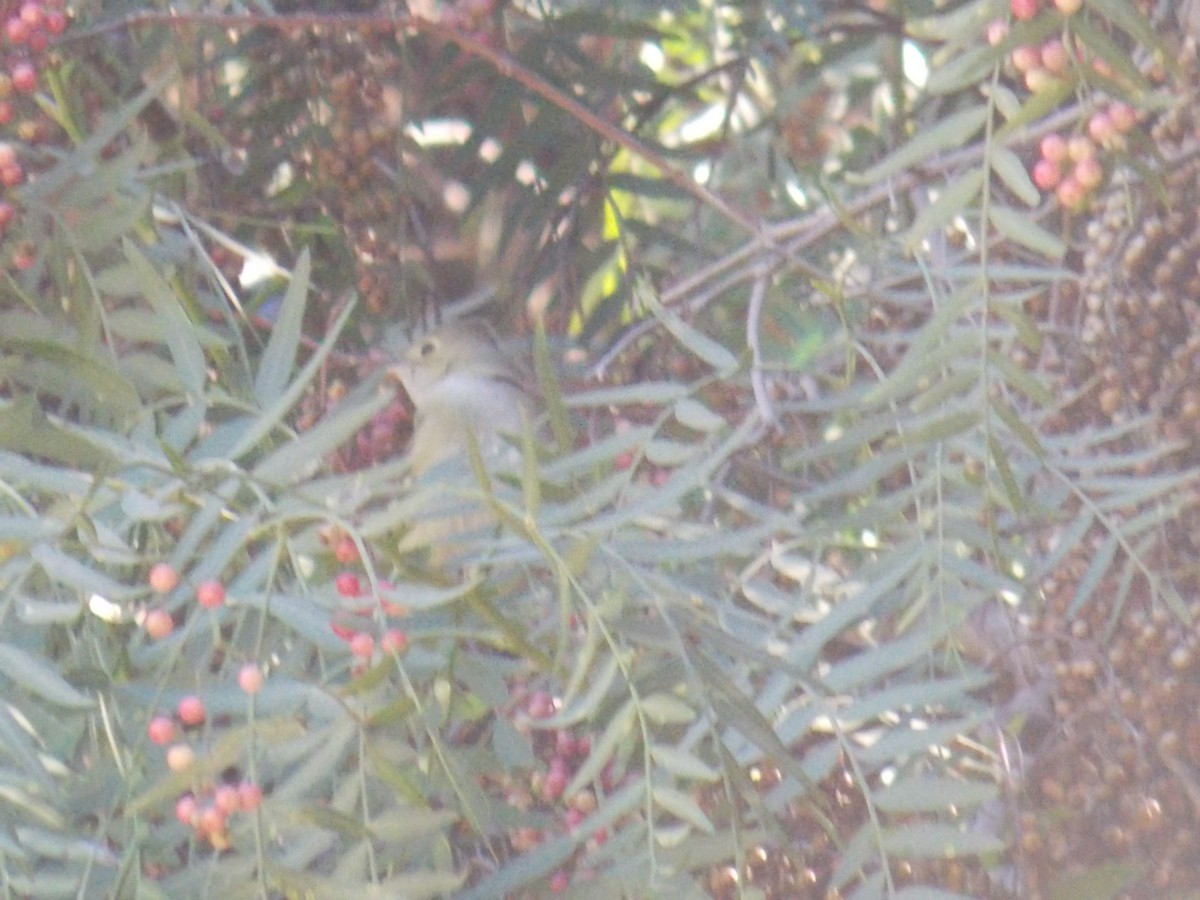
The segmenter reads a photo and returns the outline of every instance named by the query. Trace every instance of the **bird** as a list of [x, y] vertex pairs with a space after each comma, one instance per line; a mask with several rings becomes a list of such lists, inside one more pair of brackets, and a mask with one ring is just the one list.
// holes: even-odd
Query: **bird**
[[[388, 372], [402, 384], [416, 412], [408, 459], [415, 486], [455, 484], [479, 487], [470, 467], [470, 443], [473, 438], [487, 466], [500, 466], [512, 449], [512, 437], [520, 435], [534, 414], [533, 400], [521, 387], [522, 366], [513, 352], [507, 352], [488, 323], [478, 319], [464, 319], [442, 326], [412, 342]], [[427, 509], [412, 523], [399, 544], [402, 553], [429, 546], [431, 564], [444, 565], [451, 560], [453, 537], [478, 530], [492, 520], [480, 501], [460, 494], [456, 501], [441, 492], [438, 510]]]

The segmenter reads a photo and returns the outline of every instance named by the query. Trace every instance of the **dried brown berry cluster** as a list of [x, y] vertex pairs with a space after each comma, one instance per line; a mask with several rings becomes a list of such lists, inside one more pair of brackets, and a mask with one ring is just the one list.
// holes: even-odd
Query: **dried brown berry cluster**
[[[1146, 568], [1129, 583], [1122, 583], [1119, 564], [1077, 612], [1071, 606], [1092, 561], [1087, 553], [1072, 554], [1043, 585], [1046, 606], [1030, 625], [1030, 649], [1052, 686], [1052, 722], [1037, 740], [1023, 735], [1025, 800], [1019, 823], [1017, 848], [1029, 897], [1046, 896], [1064, 878], [1123, 863], [1128, 867], [1112, 877], [1125, 883], [1123, 897], [1192, 895], [1200, 888], [1200, 861], [1195, 852], [1195, 836], [1200, 830], [1200, 635], [1194, 622], [1200, 617], [1200, 581], [1194, 563], [1200, 512], [1188, 504], [1136, 548]], [[1076, 293], [1077, 331], [1061, 345], [1065, 384], [1093, 386], [1061, 412], [1058, 424], [1063, 430], [1102, 429], [1136, 420], [1150, 423], [1127, 437], [1121, 449], [1174, 447], [1145, 465], [1146, 476], [1184, 471], [1200, 462], [1200, 390], [1195, 383], [1200, 366], [1200, 165], [1196, 155], [1200, 107], [1183, 101], [1151, 126], [1152, 141], [1167, 161], [1159, 189], [1143, 181], [1111, 187], [1093, 205]], [[1184, 597], [1184, 609], [1170, 606], [1143, 573]]]

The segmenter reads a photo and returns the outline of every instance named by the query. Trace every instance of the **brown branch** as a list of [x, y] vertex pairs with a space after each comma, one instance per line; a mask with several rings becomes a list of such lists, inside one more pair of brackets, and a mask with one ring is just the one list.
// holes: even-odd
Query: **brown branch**
[[453, 43], [465, 52], [489, 62], [503, 77], [517, 82], [530, 92], [570, 115], [594, 133], [616, 144], [660, 170], [662, 176], [752, 235], [763, 236], [761, 222], [722, 198], [675, 166], [661, 154], [625, 130], [602, 118], [523, 65], [506, 52], [493, 48], [472, 35], [435, 21], [407, 15], [383, 16], [372, 14], [302, 14], [271, 16], [206, 13], [172, 14], [144, 10], [65, 36], [59, 43], [82, 40], [95, 35], [150, 25], [178, 26], [199, 23], [228, 29], [262, 27], [285, 31], [296, 31], [312, 28], [406, 31], [426, 33]]

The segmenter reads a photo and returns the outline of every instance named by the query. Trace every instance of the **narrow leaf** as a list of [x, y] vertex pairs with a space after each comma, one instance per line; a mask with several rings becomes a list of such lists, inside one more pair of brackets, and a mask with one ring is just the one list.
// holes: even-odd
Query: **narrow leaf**
[[1018, 244], [1032, 250], [1048, 259], [1058, 261], [1065, 255], [1067, 247], [1063, 240], [1040, 226], [1031, 215], [1018, 212], [1009, 207], [993, 205], [988, 209], [988, 219], [1000, 234]]
[[89, 709], [94, 706], [94, 701], [71, 685], [59, 674], [58, 670], [41, 657], [27, 652], [19, 647], [6, 643], [0, 645], [0, 673], [50, 703], [63, 708], [76, 710]]
[[884, 160], [862, 174], [859, 179], [862, 183], [871, 184], [892, 176], [928, 159], [935, 154], [946, 149], [962, 147], [971, 141], [987, 120], [988, 110], [983, 106], [972, 106], [947, 117], [931, 127], [920, 129], [915, 137], [901, 147]]
[[262, 357], [255, 380], [254, 393], [260, 407], [265, 408], [275, 402], [283, 393], [292, 375], [293, 369], [296, 364], [308, 291], [311, 265], [307, 246], [301, 253], [281, 302], [279, 313], [271, 328], [271, 335]]

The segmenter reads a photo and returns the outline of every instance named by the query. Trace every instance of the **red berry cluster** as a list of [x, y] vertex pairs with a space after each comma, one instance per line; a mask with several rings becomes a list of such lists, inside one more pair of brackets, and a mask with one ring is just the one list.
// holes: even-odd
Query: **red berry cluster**
[[[163, 595], [171, 593], [179, 584], [180, 576], [169, 563], [160, 562], [152, 566], [148, 574], [148, 583], [153, 593]], [[158, 607], [147, 610], [141, 621], [142, 626], [149, 636], [156, 640], [164, 638], [171, 634], [174, 628], [174, 619], [166, 609]], [[224, 604], [226, 597], [224, 585], [219, 581], [210, 579], [200, 583], [195, 589], [196, 599], [200, 606], [209, 609], [216, 609]]]
[[[408, 609], [392, 595], [394, 588], [390, 582], [384, 581], [379, 582], [380, 595], [376, 598], [370, 596], [358, 574], [344, 569], [334, 577], [334, 587], [337, 594], [346, 601], [343, 611], [354, 617], [369, 617], [378, 609], [388, 616], [402, 617], [408, 614]], [[351, 654], [364, 664], [369, 663], [376, 652], [376, 641], [373, 633], [346, 624], [336, 619], [329, 623], [333, 632], [348, 643]], [[350, 565], [359, 561], [361, 556], [357, 543], [341, 529], [332, 526], [322, 530], [320, 537], [323, 543], [330, 547], [336, 560], [343, 565]], [[384, 654], [402, 654], [407, 650], [408, 642], [407, 634], [399, 628], [388, 628], [377, 643]], [[354, 603], [365, 598], [367, 603]]]
[[403, 402], [398, 399], [372, 417], [371, 421], [358, 432], [352, 445], [340, 451], [334, 461], [334, 468], [342, 471], [356, 471], [373, 466], [397, 454], [407, 439], [411, 424], [411, 414]]
[[216, 850], [227, 850], [233, 845], [228, 830], [229, 818], [235, 814], [253, 811], [261, 805], [263, 795], [260, 787], [252, 782], [245, 781], [235, 784], [225, 783], [199, 793], [190, 792], [180, 797], [175, 806], [176, 817], [184, 825], [193, 828], [197, 838], [206, 841]]
[[[523, 811], [535, 807], [554, 814], [559, 823], [557, 828], [541, 829], [531, 826], [511, 828], [508, 837], [513, 850], [519, 853], [531, 851], [553, 836], [553, 832], [576, 832], [598, 805], [597, 795], [592, 787], [585, 787], [567, 796], [566, 789], [578, 768], [589, 758], [592, 749], [590, 735], [573, 733], [571, 729], [534, 729], [533, 722], [551, 718], [560, 704], [548, 691], [539, 689], [528, 693], [521, 702], [515, 724], [518, 730], [532, 734], [535, 752], [546, 766], [530, 773], [527, 780], [506, 776], [500, 786], [509, 804]], [[581, 866], [582, 857], [573, 860], [549, 878], [549, 889], [556, 893], [567, 889], [573, 879], [586, 879], [591, 872]], [[600, 790], [607, 792], [614, 789], [615, 781], [610, 761], [598, 778]], [[607, 829], [598, 829], [590, 835], [587, 844], [599, 846], [608, 840]]]
[[1084, 208], [1104, 179], [1104, 168], [1098, 156], [1100, 149], [1115, 149], [1122, 146], [1125, 135], [1137, 125], [1137, 112], [1127, 104], [1118, 101], [1093, 114], [1087, 125], [1087, 134], [1076, 134], [1068, 137], [1055, 133], [1044, 136], [1039, 145], [1040, 156], [1033, 168], [1032, 176], [1035, 183], [1041, 190], [1053, 190], [1060, 204], [1068, 210], [1078, 211]]
[[[4, 24], [0, 45], [0, 126], [7, 126], [14, 122], [17, 112], [14, 102], [18, 96], [31, 94], [37, 87], [42, 58], [52, 38], [62, 34], [69, 23], [64, 8], [65, 0], [11, 0], [0, 4], [0, 17]], [[24, 182], [26, 174], [11, 143], [0, 141], [0, 187], [14, 188]], [[7, 200], [0, 200], [0, 236], [15, 217], [17, 209]], [[23, 140], [32, 140], [39, 132], [38, 126], [32, 121], [19, 123], [15, 132]], [[17, 253], [12, 261], [17, 268], [27, 268], [36, 257], [31, 253]]]
[[[232, 845], [228, 830], [228, 820], [231, 815], [256, 809], [262, 802], [262, 788], [251, 782], [245, 781], [237, 785], [225, 784], [215, 787], [207, 785], [183, 794], [176, 803], [175, 812], [180, 822], [194, 829], [196, 836], [218, 850], [229, 849]], [[180, 773], [192, 770], [197, 755], [190, 745], [179, 740], [179, 725], [186, 729], [198, 727], [207, 720], [207, 711], [201, 697], [190, 695], [179, 700], [174, 717], [159, 714], [149, 722], [147, 730], [150, 740], [158, 746], [167, 746], [166, 761], [170, 771]], [[257, 685], [248, 693], [255, 693], [261, 686], [262, 675], [256, 666], [246, 666], [238, 676], [246, 689], [246, 674], [252, 670], [257, 677]]]
[[[1050, 134], [1041, 141], [1039, 158], [1032, 167], [1031, 175], [1036, 186], [1043, 191], [1052, 191], [1063, 208], [1072, 211], [1083, 210], [1104, 180], [1105, 172], [1099, 151], [1123, 149], [1126, 135], [1137, 126], [1137, 111], [1126, 102], [1110, 102], [1091, 116], [1084, 134], [1067, 135]], [[1113, 82], [1118, 77], [1104, 59], [1089, 55], [1082, 43], [1069, 35], [1052, 37], [1041, 45], [1025, 44], [1017, 46], [1009, 54], [1008, 63], [1030, 92], [1035, 94], [1066, 85], [1079, 78], [1081, 67], [1087, 66], [1098, 75]], [[1010, 0], [1010, 10], [1015, 20], [1031, 20], [1049, 7], [1041, 0]], [[1009, 23], [995, 20], [987, 29], [986, 38], [993, 46], [1005, 40], [1009, 32]], [[1081, 7], [1081, 0], [1055, 0], [1053, 6], [1064, 16], [1074, 15]]]

